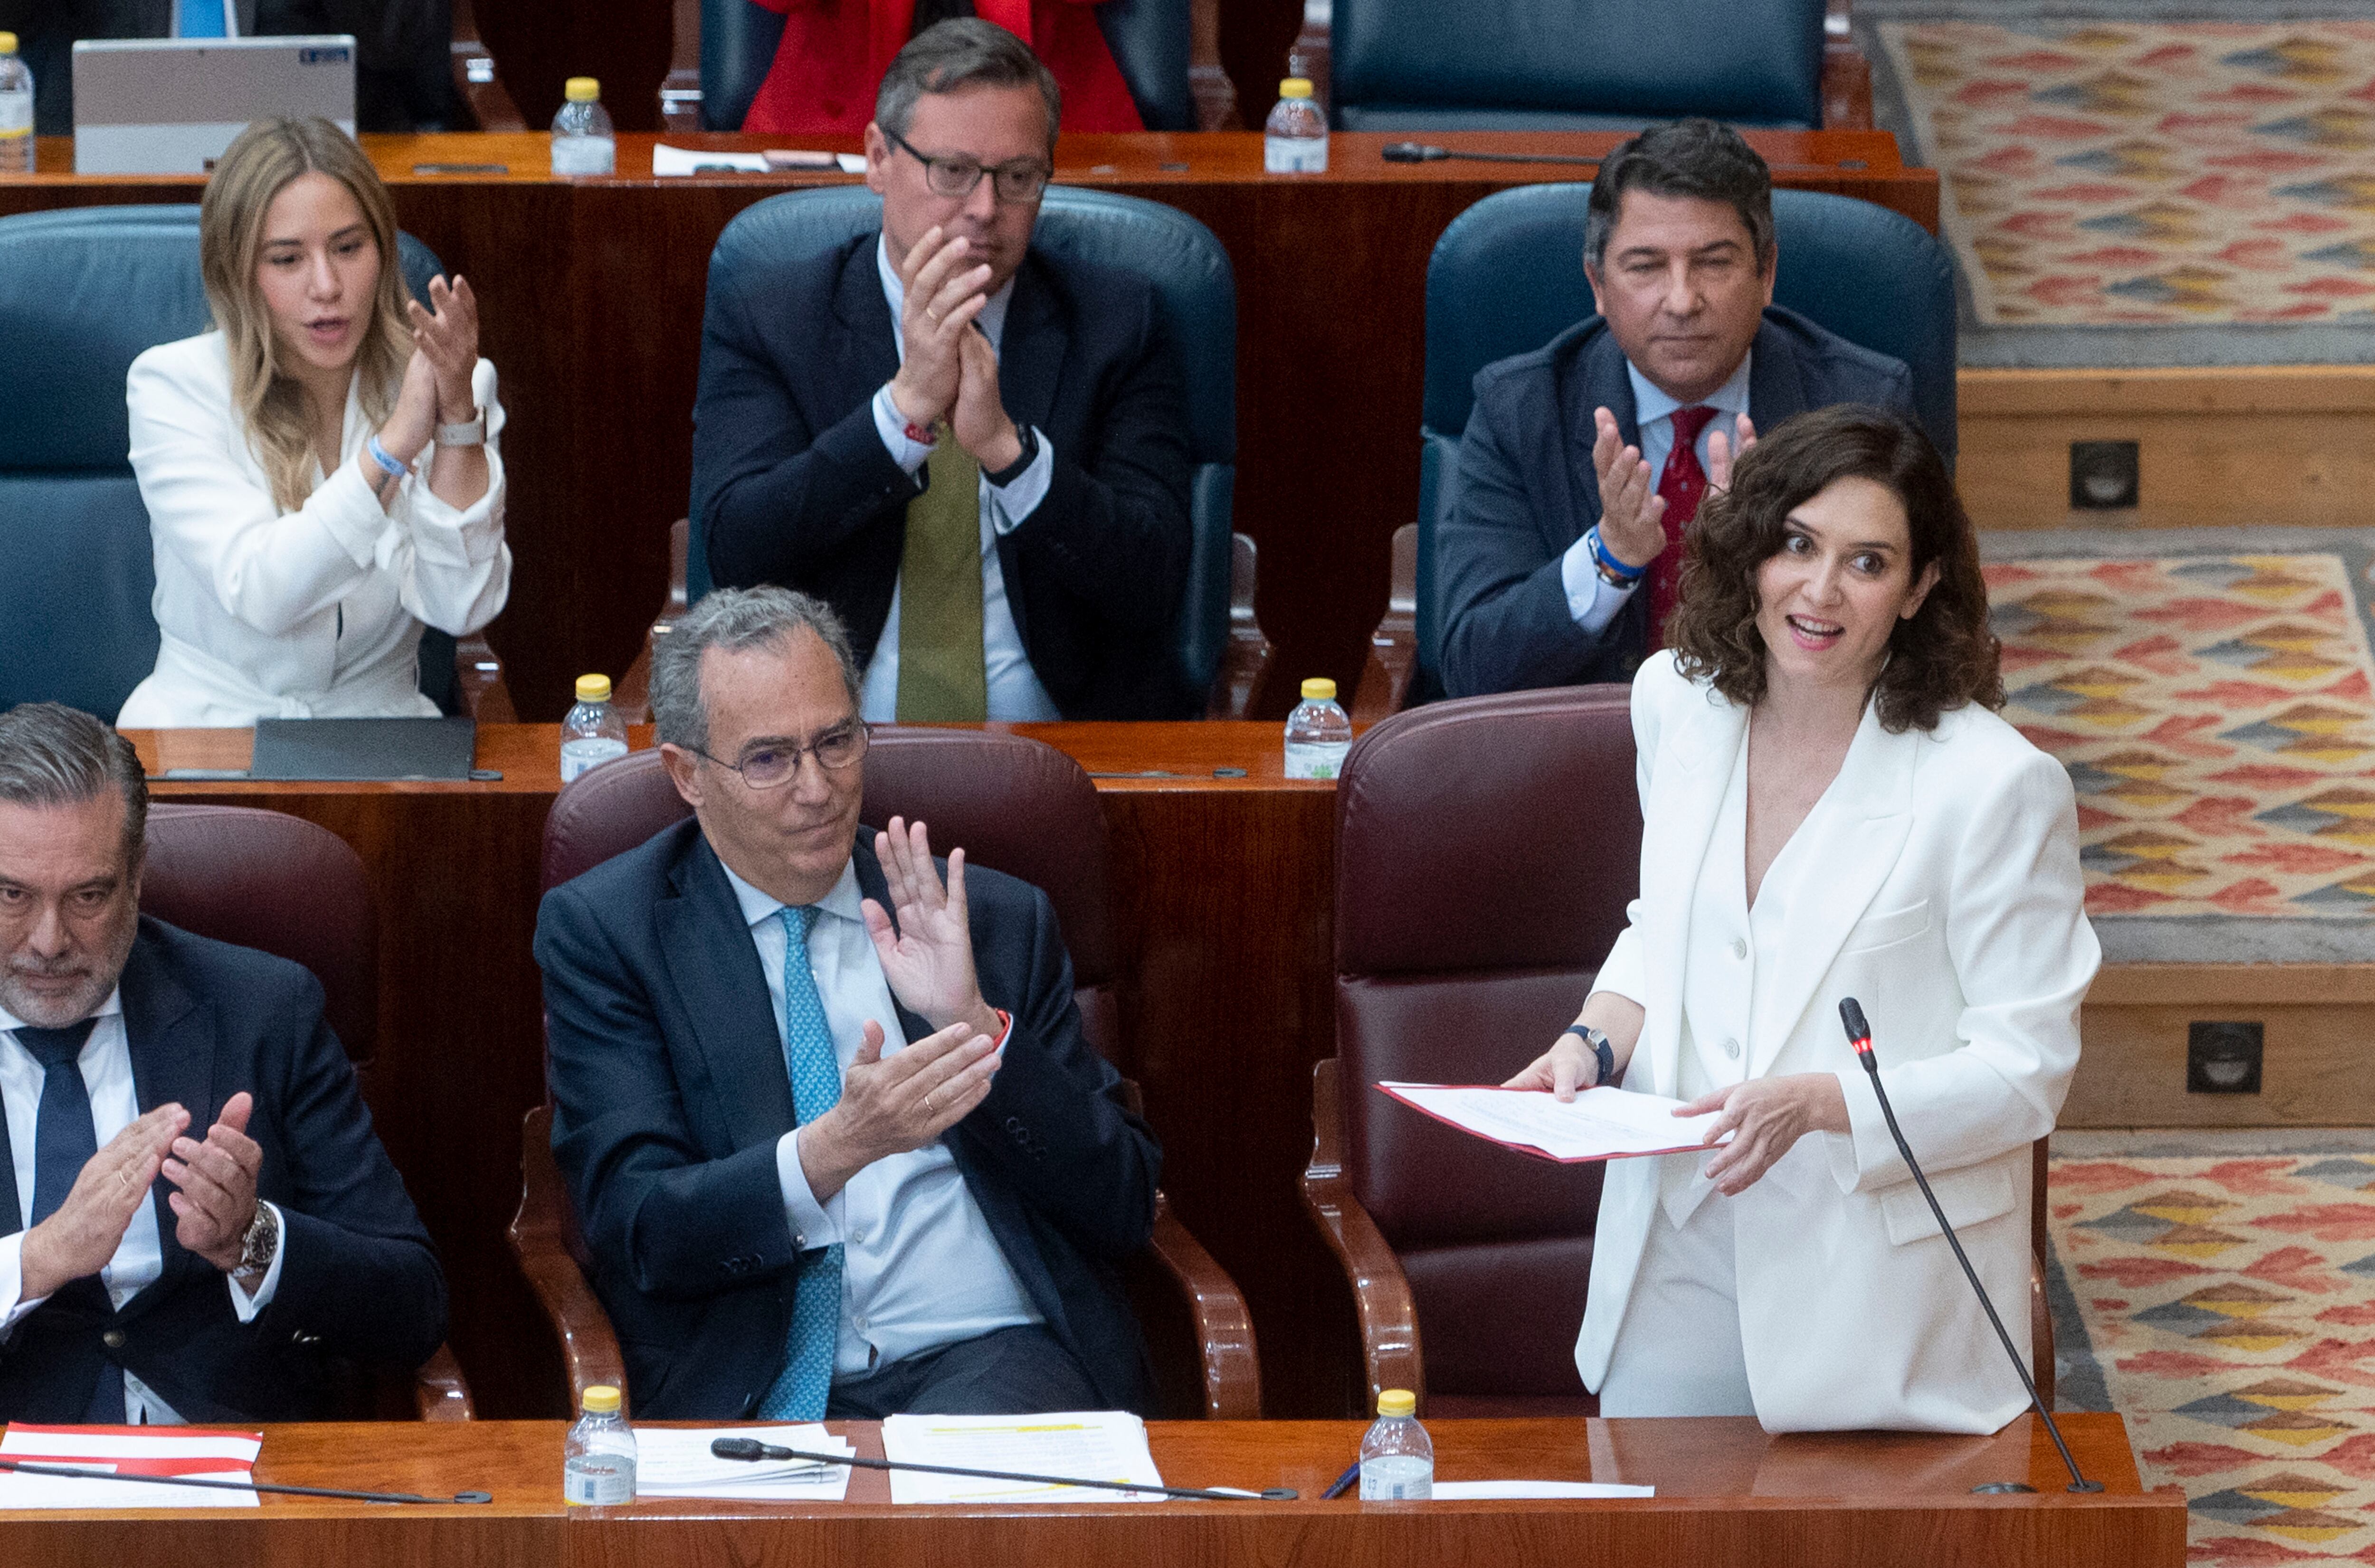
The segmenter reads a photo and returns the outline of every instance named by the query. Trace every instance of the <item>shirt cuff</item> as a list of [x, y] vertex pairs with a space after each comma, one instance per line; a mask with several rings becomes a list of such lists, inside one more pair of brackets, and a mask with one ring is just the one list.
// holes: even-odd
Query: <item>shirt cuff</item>
[[1562, 583], [1572, 619], [1584, 631], [1596, 634], [1605, 630], [1628, 601], [1636, 587], [1615, 588], [1601, 576], [1587, 537], [1579, 537], [1565, 551], [1561, 565]]
[[1044, 500], [1050, 487], [1054, 456], [1053, 444], [1044, 432], [1033, 427], [1037, 442], [1037, 452], [1031, 464], [1005, 487], [989, 486], [994, 530], [1000, 535], [1010, 533], [1031, 515]]
[[253, 1296], [242, 1288], [235, 1274], [226, 1276], [235, 1313], [241, 1325], [250, 1324], [268, 1305], [276, 1294], [288, 1248], [289, 1234], [284, 1215], [278, 1206], [267, 1202], [260, 1206], [271, 1209], [274, 1215], [276, 1239], [274, 1252], [266, 1274]]
[[814, 1197], [801, 1163], [798, 1149], [799, 1130], [796, 1128], [778, 1138], [777, 1154], [779, 1186], [796, 1251], [811, 1251], [842, 1242], [840, 1222], [833, 1213]]
[[48, 1298], [22, 1299], [21, 1247], [26, 1232], [21, 1231], [0, 1239], [0, 1340], [5, 1340], [16, 1324]]
[[872, 411], [878, 431], [886, 450], [903, 470], [912, 476], [924, 466], [932, 449], [931, 443], [913, 442], [906, 434], [908, 422], [898, 409], [887, 383], [879, 389], [872, 401]]

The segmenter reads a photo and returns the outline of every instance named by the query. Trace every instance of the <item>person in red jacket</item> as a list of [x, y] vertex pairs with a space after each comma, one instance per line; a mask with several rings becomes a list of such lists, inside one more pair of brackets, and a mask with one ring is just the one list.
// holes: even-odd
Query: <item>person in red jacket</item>
[[[787, 19], [767, 77], [753, 100], [742, 129], [763, 133], [861, 132], [871, 116], [876, 89], [892, 60], [917, 29], [917, 0], [752, 0]], [[1145, 127], [1093, 15], [1094, 0], [974, 0], [973, 13], [1021, 37], [1051, 70], [1061, 88], [1063, 132], [1135, 132]], [[925, 0], [926, 23], [951, 8]]]

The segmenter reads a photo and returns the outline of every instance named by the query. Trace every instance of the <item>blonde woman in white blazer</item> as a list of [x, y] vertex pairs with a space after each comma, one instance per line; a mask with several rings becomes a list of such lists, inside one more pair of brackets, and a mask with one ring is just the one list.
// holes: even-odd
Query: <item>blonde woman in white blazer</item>
[[201, 265], [216, 330], [145, 351], [127, 374], [130, 457], [151, 523], [160, 644], [157, 667], [128, 698], [116, 721], [124, 727], [248, 726], [260, 717], [434, 716], [437, 708], [419, 691], [416, 657], [425, 623], [461, 636], [491, 622], [507, 598], [511, 561], [503, 538], [504, 477], [496, 442], [503, 422], [493, 367], [479, 357], [476, 301], [466, 281], [433, 280], [426, 310], [404, 293], [393, 204], [361, 150], [328, 121], [265, 120], [243, 131], [214, 170], [201, 206]]
[[1577, 1364], [1607, 1415], [1755, 1414], [1769, 1431], [1879, 1428], [1993, 1432], [2026, 1406], [2026, 1397], [1902, 1161], [1838, 1020], [1840, 998], [1861, 1000], [1899, 1120], [2003, 1320], [2026, 1355], [2031, 1142], [2052, 1128], [2079, 1055], [2078, 1009], [2100, 957], [2084, 912], [2073, 791], [2063, 771], [1991, 711], [2003, 700], [1973, 534], [1939, 457], [1916, 425], [1882, 409], [1848, 407], [1799, 416], [1742, 454], [1729, 492], [1712, 498], [1691, 534], [1672, 650], [1644, 664], [1632, 690], [1644, 832], [1638, 899], [1574, 1027], [1511, 1084], [1569, 1093], [1600, 1081], [1602, 1041], [1621, 1085], [1719, 1112], [1722, 1149], [1612, 1162], [1601, 1209]]

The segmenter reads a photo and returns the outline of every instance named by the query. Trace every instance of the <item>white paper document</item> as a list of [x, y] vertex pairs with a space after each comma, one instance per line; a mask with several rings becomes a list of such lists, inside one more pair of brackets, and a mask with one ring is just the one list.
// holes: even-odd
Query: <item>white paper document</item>
[[682, 1429], [644, 1426], [636, 1429], [638, 1454], [636, 1487], [638, 1496], [803, 1502], [845, 1500], [850, 1472], [848, 1467], [794, 1460], [732, 1461], [713, 1455], [710, 1445], [717, 1437], [753, 1439], [765, 1444], [809, 1452], [855, 1456], [855, 1447], [815, 1422], [792, 1425]]
[[[887, 1459], [1153, 1485], [1163, 1484], [1151, 1456], [1142, 1420], [1126, 1411], [1099, 1411], [1007, 1417], [891, 1415], [880, 1427]], [[1160, 1500], [1162, 1494], [973, 1479], [902, 1470], [891, 1473], [893, 1503], [1088, 1503]]]
[[[117, 1475], [171, 1476], [248, 1482], [262, 1442], [260, 1433], [164, 1429], [95, 1427], [50, 1427], [11, 1422], [0, 1442], [0, 1457], [106, 1470]], [[0, 1473], [0, 1509], [257, 1507], [254, 1491], [235, 1491], [6, 1471]]]
[[1594, 1499], [1654, 1497], [1654, 1486], [1611, 1483], [1545, 1480], [1499, 1480], [1434, 1482], [1431, 1496], [1437, 1501], [1530, 1499]]
[[1548, 1091], [1380, 1081], [1377, 1088], [1419, 1111], [1475, 1136], [1550, 1159], [1568, 1162], [1670, 1152], [1702, 1147], [1718, 1114], [1679, 1118], [1672, 1114], [1684, 1102], [1611, 1087], [1592, 1087], [1564, 1104]]
[[762, 154], [676, 147], [663, 143], [655, 145], [653, 151], [653, 172], [656, 177], [682, 177], [703, 172], [769, 172], [770, 167]]

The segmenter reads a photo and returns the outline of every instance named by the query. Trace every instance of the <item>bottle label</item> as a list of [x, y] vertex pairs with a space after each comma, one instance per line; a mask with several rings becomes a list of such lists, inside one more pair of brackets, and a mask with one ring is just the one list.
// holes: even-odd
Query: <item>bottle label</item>
[[611, 137], [561, 135], [552, 137], [551, 170], [554, 174], [565, 176], [597, 176], [612, 174], [615, 170], [615, 145]]
[[1325, 172], [1328, 166], [1328, 143], [1325, 137], [1288, 137], [1270, 136], [1264, 140], [1264, 166], [1267, 173]]
[[1349, 743], [1288, 742], [1285, 746], [1284, 774], [1288, 779], [1331, 780], [1339, 777], [1342, 761], [1349, 749]]
[[0, 91], [0, 140], [30, 136], [32, 133], [34, 119], [33, 94], [29, 91]]
[[564, 740], [561, 748], [560, 767], [561, 782], [565, 784], [601, 763], [627, 754], [629, 748], [624, 740], [597, 737]]
[[1429, 1459], [1413, 1456], [1384, 1456], [1362, 1460], [1359, 1496], [1365, 1502], [1430, 1500], [1432, 1495], [1433, 1464]]
[[612, 1506], [634, 1502], [636, 1461], [625, 1456], [605, 1453], [593, 1453], [568, 1457], [564, 1466], [564, 1503], [578, 1506]]

